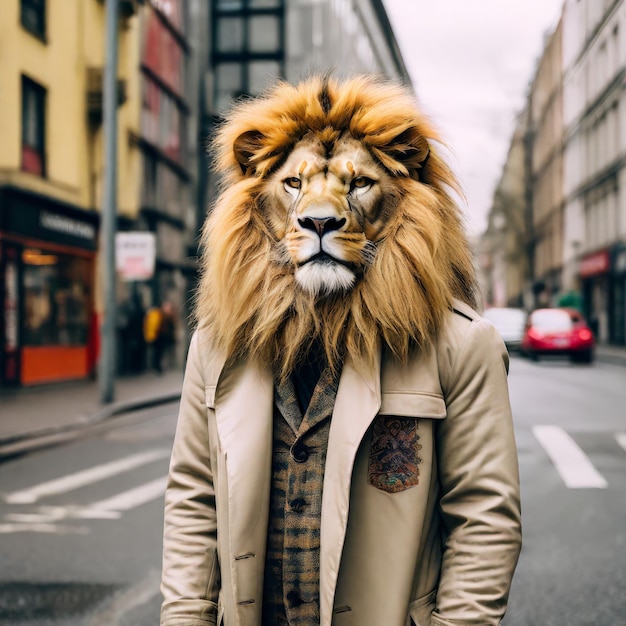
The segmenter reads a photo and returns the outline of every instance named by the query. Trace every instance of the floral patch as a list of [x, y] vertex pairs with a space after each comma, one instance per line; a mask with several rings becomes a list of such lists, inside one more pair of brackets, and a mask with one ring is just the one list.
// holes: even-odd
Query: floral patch
[[380, 416], [374, 421], [368, 471], [368, 480], [370, 485], [389, 493], [396, 493], [417, 485], [419, 481], [419, 465], [421, 461], [419, 451], [422, 447], [419, 442], [418, 419], [392, 416]]

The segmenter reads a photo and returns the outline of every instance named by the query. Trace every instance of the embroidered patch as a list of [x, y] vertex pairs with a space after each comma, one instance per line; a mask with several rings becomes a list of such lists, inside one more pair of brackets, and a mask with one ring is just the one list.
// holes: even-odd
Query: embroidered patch
[[419, 442], [418, 425], [418, 420], [414, 418], [404, 418], [392, 416], [380, 416], [374, 421], [368, 471], [368, 480], [371, 485], [386, 492], [393, 493], [402, 491], [419, 483], [419, 470], [418, 466], [421, 461], [418, 452], [422, 447]]

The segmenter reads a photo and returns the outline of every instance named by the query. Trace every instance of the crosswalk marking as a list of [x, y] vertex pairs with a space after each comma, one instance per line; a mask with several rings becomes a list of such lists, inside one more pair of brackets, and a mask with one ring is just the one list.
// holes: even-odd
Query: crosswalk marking
[[142, 505], [164, 494], [167, 482], [167, 476], [164, 476], [142, 485], [116, 495], [110, 498], [90, 504], [88, 508], [94, 511], [125, 511]]
[[597, 471], [588, 458], [572, 439], [562, 428], [552, 425], [533, 426], [533, 433], [552, 461], [567, 487], [575, 489], [582, 488], [607, 488], [607, 483], [601, 474]]
[[[167, 475], [154, 480], [106, 499], [83, 506], [72, 505], [66, 506], [39, 506], [35, 512], [6, 514], [4, 518], [9, 523], [0, 523], [0, 535], [17, 532], [44, 532], [53, 533], [74, 532], [57, 523], [69, 520], [112, 520], [121, 518], [121, 512], [141, 506], [163, 495], [167, 484]], [[82, 535], [82, 528], [76, 532]]]
[[133, 455], [111, 462], [96, 466], [56, 479], [42, 483], [26, 489], [13, 492], [4, 496], [5, 501], [12, 504], [29, 504], [37, 502], [40, 498], [73, 490], [99, 481], [160, 459], [170, 456], [170, 451], [166, 449], [156, 449]]
[[615, 434], [615, 438], [618, 444], [626, 451], [626, 432], [619, 432]]

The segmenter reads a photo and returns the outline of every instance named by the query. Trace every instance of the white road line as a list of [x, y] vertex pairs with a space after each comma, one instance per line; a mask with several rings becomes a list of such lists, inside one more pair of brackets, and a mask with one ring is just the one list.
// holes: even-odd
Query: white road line
[[13, 492], [4, 496], [5, 501], [12, 504], [28, 504], [33, 503], [43, 497], [66, 492], [88, 485], [146, 464], [170, 456], [170, 451], [166, 449], [156, 449], [149, 451], [129, 456], [119, 460], [92, 467], [88, 469], [56, 479], [42, 483], [26, 489]]
[[568, 488], [607, 488], [607, 483], [603, 476], [597, 471], [588, 458], [572, 439], [562, 428], [552, 425], [533, 426], [533, 432], [535, 436], [553, 462], [557, 470]]
[[140, 486], [119, 494], [107, 499], [89, 504], [87, 509], [101, 511], [125, 511], [142, 505], [163, 495], [167, 484], [167, 475]]
[[626, 451], [626, 432], [619, 432], [615, 434], [615, 438], [618, 444]]
[[123, 592], [114, 597], [113, 601], [105, 608], [92, 616], [89, 622], [89, 626], [118, 626], [121, 622], [123, 618], [135, 608], [146, 604], [156, 598], [160, 593], [160, 571], [154, 570], [149, 572], [146, 578]]
[[89, 533], [89, 528], [85, 527], [65, 526], [57, 524], [43, 523], [0, 523], [0, 535], [5, 534], [9, 534], [25, 532], [30, 532], [50, 534], [64, 534], [62, 535], [74, 534], [85, 535]]

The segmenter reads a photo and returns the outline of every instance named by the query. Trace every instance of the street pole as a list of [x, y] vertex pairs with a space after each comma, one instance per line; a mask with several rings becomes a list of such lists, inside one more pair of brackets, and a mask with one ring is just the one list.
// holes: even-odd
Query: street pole
[[118, 32], [118, 0], [106, 0], [105, 68], [103, 82], [103, 122], [104, 144], [104, 179], [100, 242], [104, 299], [103, 314], [104, 319], [101, 328], [101, 356], [99, 372], [100, 378], [101, 401], [106, 404], [112, 402], [114, 398], [115, 359], [116, 293], [115, 238], [117, 211], [117, 98]]

